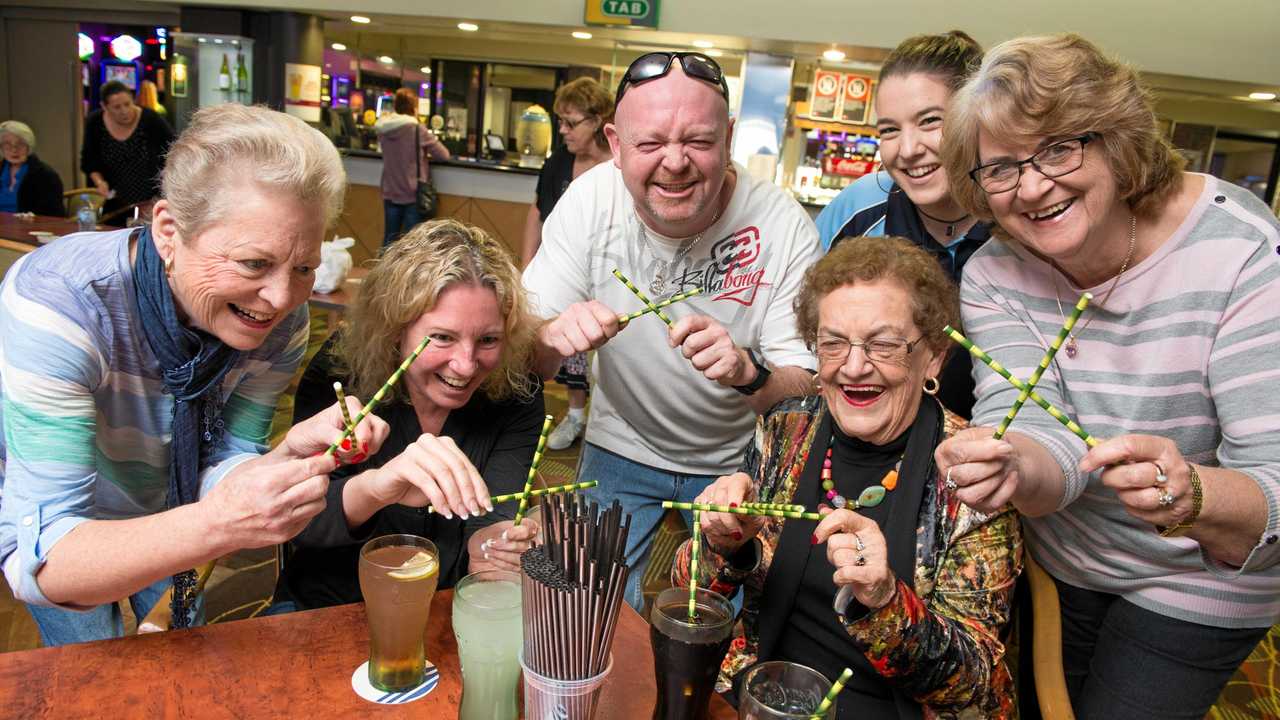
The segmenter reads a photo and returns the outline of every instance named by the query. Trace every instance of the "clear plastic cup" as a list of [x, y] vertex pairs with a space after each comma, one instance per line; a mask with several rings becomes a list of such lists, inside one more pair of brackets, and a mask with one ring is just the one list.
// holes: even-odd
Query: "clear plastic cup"
[[[747, 670], [741, 686], [739, 708], [739, 720], [799, 720], [811, 717], [831, 687], [832, 681], [813, 669], [794, 663], [782, 661], [771, 661], [757, 664]], [[833, 702], [823, 718], [835, 719], [837, 702]]]
[[524, 715], [526, 720], [590, 720], [594, 717], [601, 689], [612, 668], [612, 658], [611, 654], [604, 670], [596, 676], [580, 680], [559, 680], [542, 675], [533, 670], [526, 664], [522, 650], [519, 656], [524, 678]]

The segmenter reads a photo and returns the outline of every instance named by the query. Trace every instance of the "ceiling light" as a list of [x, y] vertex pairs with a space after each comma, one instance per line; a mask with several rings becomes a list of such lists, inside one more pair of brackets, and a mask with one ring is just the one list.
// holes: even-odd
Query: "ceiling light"
[[583, 31], [575, 31], [571, 33], [572, 37], [582, 40], [587, 40], [592, 39], [593, 35], [591, 33]]
[[389, 56], [383, 55], [378, 57], [378, 61], [384, 64], [391, 65], [395, 62], [393, 58]]
[[420, 68], [420, 72], [424, 73], [425, 74], [431, 74], [432, 70], [429, 66], [424, 66]]
[[223, 44], [224, 40], [219, 38], [215, 38], [214, 41], [215, 44]]
[[699, 48], [706, 49], [713, 48], [715, 44], [711, 41], [702, 39], [692, 41], [692, 45]]
[[843, 61], [846, 57], [846, 53], [837, 49], [834, 48], [824, 51], [823, 55], [824, 59], [834, 62]]
[[1276, 93], [1268, 92], [1254, 92], [1249, 95], [1249, 99], [1268, 101], [1275, 100], [1277, 96]]
[[473, 23], [465, 22], [461, 22], [457, 24], [457, 28], [464, 31], [470, 32], [474, 32], [478, 30], [479, 26]]
[[199, 43], [207, 43], [207, 38], [201, 37], [199, 37], [198, 40]]
[[716, 49], [707, 50], [706, 54], [711, 57], [716, 58], [723, 56], [723, 51]]
[[336, 51], [343, 51], [347, 50], [347, 46], [342, 43], [335, 42], [331, 44], [331, 48]]
[[371, 19], [365, 16], [358, 15], [354, 15], [350, 17], [351, 22], [362, 24], [369, 24], [371, 21]]

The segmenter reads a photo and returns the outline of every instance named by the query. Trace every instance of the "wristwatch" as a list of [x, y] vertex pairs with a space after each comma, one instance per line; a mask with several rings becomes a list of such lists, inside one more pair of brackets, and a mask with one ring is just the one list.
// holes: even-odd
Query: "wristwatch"
[[732, 386], [736, 391], [747, 396], [753, 395], [765, 385], [771, 373], [769, 369], [755, 354], [750, 348], [746, 348], [745, 352], [757, 371], [757, 375], [753, 381], [745, 385], [737, 386]]

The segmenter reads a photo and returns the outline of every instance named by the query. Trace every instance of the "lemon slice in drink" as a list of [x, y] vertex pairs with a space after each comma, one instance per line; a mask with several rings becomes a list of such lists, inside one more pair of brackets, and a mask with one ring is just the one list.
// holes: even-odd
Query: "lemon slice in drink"
[[434, 556], [425, 552], [419, 552], [401, 564], [400, 568], [389, 572], [387, 576], [403, 581], [416, 580], [428, 577], [436, 572], [438, 568], [438, 564]]

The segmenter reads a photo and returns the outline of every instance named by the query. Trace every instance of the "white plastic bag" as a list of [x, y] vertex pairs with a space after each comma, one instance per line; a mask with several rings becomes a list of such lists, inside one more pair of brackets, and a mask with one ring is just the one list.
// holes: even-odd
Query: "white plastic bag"
[[349, 250], [355, 243], [354, 238], [344, 237], [335, 237], [333, 241], [322, 242], [320, 266], [316, 269], [316, 275], [313, 290], [319, 293], [331, 293], [341, 288], [346, 277], [352, 268], [353, 262]]

